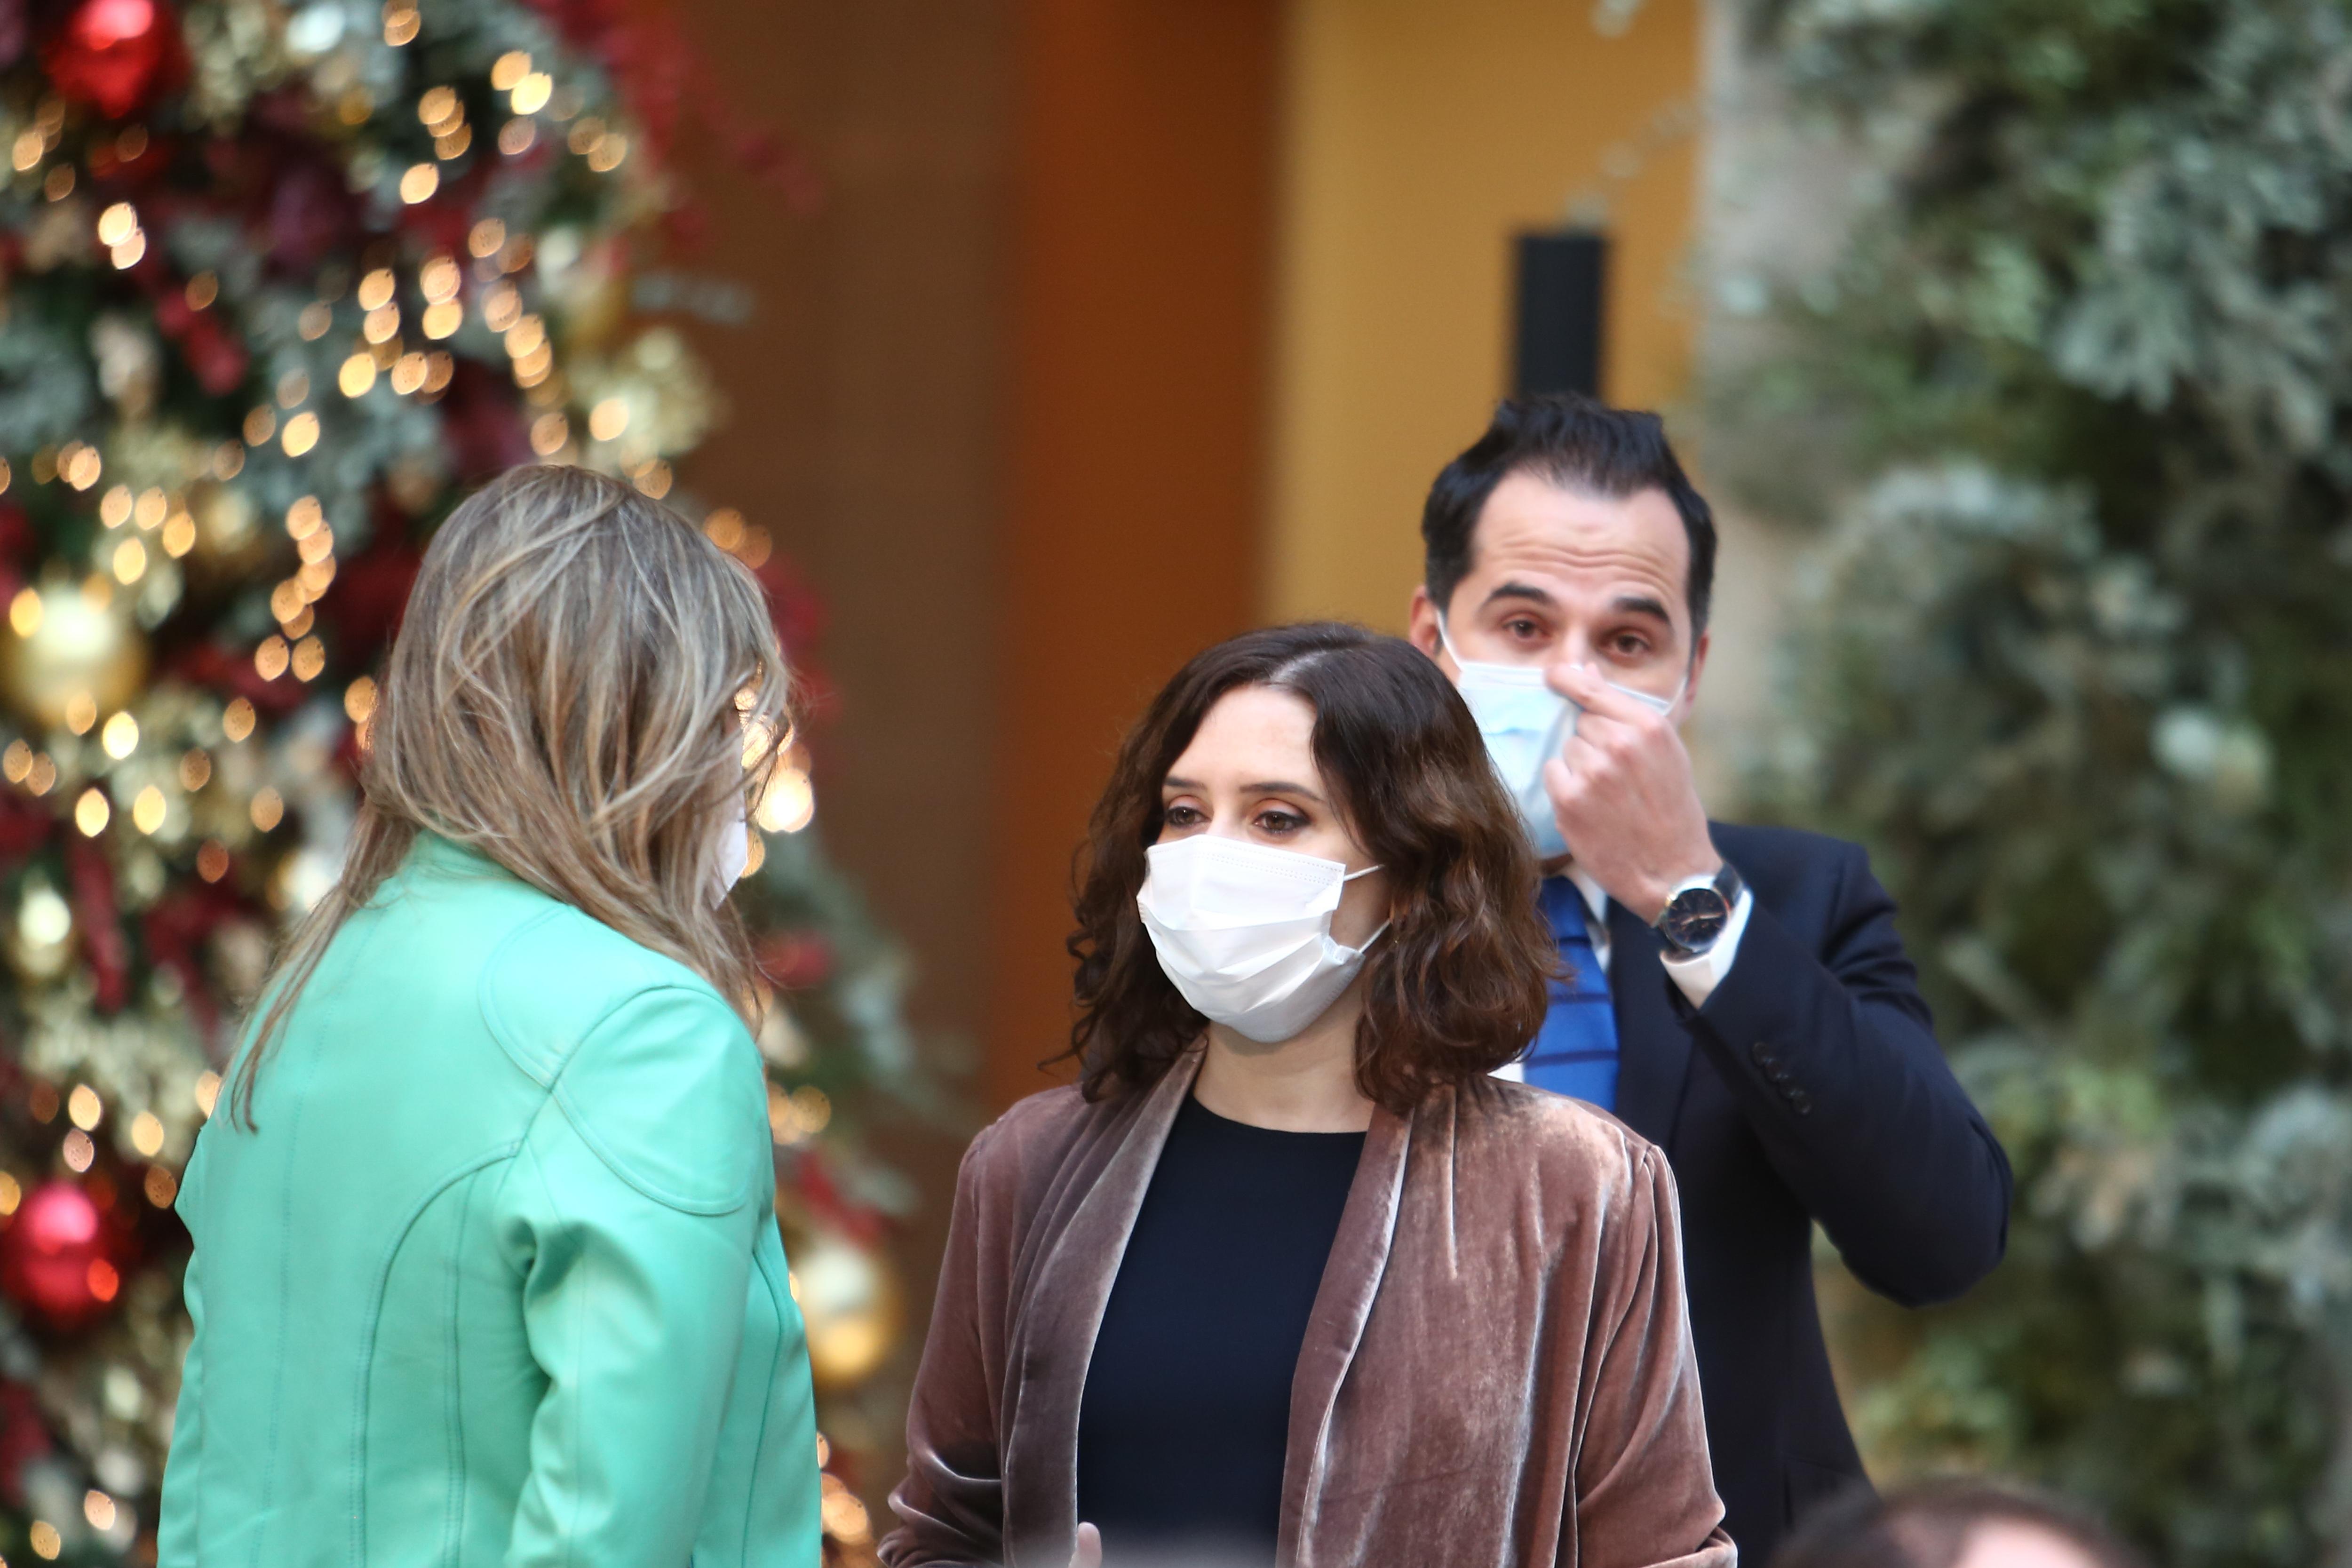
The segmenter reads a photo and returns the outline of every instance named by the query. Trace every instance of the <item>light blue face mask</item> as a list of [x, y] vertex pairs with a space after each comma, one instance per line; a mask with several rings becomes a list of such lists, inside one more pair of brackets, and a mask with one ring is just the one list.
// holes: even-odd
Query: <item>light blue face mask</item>
[[[1476, 721], [1496, 771], [1517, 805], [1523, 824], [1539, 858], [1547, 860], [1569, 853], [1543, 779], [1543, 763], [1564, 752], [1581, 709], [1546, 684], [1544, 668], [1467, 660], [1453, 647], [1442, 615], [1437, 621], [1441, 642], [1458, 669], [1457, 689]], [[1687, 673], [1672, 698], [1663, 699], [1609, 681], [1611, 688], [1664, 714], [1671, 710], [1687, 687]]]

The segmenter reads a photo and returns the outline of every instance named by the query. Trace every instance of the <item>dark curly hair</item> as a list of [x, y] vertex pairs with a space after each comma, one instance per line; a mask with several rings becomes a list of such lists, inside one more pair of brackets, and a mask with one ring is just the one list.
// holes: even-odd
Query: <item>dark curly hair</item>
[[1200, 653], [1177, 674], [1123, 742], [1110, 782], [1094, 811], [1075, 894], [1077, 1019], [1064, 1059], [1076, 1058], [1089, 1100], [1140, 1089], [1157, 1080], [1202, 1034], [1207, 1023], [1164, 975], [1136, 907], [1150, 847], [1161, 832], [1162, 782], [1214, 702], [1236, 688], [1268, 687], [1297, 693], [1315, 710], [1312, 755], [1349, 831], [1385, 871], [1393, 893], [1391, 925], [1365, 966], [1366, 1003], [1356, 1042], [1356, 1081], [1368, 1099], [1404, 1114], [1432, 1089], [1481, 1077], [1517, 1057], [1537, 1032], [1548, 1006], [1547, 981], [1559, 965], [1554, 939], [1537, 910], [1538, 865], [1467, 709], [1436, 665], [1405, 641], [1341, 623], [1311, 623], [1250, 632]]

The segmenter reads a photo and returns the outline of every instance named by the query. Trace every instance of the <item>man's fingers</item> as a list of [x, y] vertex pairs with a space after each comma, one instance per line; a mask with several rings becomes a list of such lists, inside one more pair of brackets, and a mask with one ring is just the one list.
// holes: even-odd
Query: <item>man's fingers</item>
[[1590, 713], [1623, 722], [1633, 722], [1656, 710], [1610, 684], [1591, 665], [1580, 664], [1548, 667], [1547, 680], [1554, 690], [1572, 700]]
[[1594, 726], [1592, 734], [1580, 731], [1571, 737], [1559, 756], [1551, 760], [1581, 786], [1614, 776], [1633, 739], [1633, 732], [1621, 726]]
[[1570, 764], [1559, 758], [1555, 757], [1545, 762], [1542, 772], [1545, 789], [1557, 813], [1566, 813], [1574, 809], [1581, 791], [1580, 775]]
[[1082, 1522], [1077, 1527], [1076, 1539], [1071, 1563], [1073, 1568], [1102, 1568], [1102, 1549], [1099, 1531], [1094, 1524]]

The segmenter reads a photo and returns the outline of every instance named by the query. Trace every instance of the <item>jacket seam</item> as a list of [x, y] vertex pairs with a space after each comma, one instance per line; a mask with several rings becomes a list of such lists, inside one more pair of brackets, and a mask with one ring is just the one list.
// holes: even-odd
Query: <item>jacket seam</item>
[[[273, 1369], [269, 1423], [261, 1493], [263, 1517], [266, 1521], [273, 1507], [278, 1468], [279, 1424], [283, 1407], [284, 1358], [280, 1357]], [[291, 1217], [292, 1190], [290, 1183], [279, 1206], [278, 1277], [276, 1300], [281, 1333], [289, 1290], [292, 1224]], [[285, 1163], [290, 1172], [299, 1145], [300, 1127], [299, 1117], [289, 1133]], [[247, 1563], [258, 1568], [267, 1527], [255, 1530]]]
[[458, 1260], [475, 1194], [475, 1179], [465, 1178], [451, 1247], [446, 1257], [448, 1330], [446, 1336], [449, 1373], [445, 1396], [445, 1416], [451, 1458], [445, 1510], [444, 1560], [454, 1564], [461, 1560], [467, 1493], [462, 1382], [463, 1358], [461, 1342], [464, 1270]]
[[[489, 1032], [511, 1062], [543, 1089], [550, 1088], [562, 1070], [561, 1062], [551, 1070], [532, 1064], [515, 1037], [496, 998], [491, 981], [501, 973], [501, 962], [510, 947], [563, 913], [567, 906], [557, 904], [532, 914], [499, 942], [482, 965], [476, 989], [477, 1005]], [[610, 1014], [609, 1007], [583, 1034], [592, 1032]]]
[[[581, 1348], [589, 1337], [579, 1326], [586, 1310], [584, 1292], [573, 1292], [568, 1305], [573, 1320], [568, 1339], [572, 1363], [563, 1376], [543, 1367], [552, 1384], [579, 1388], [583, 1383]], [[560, 1563], [567, 1568], [576, 1561], [579, 1531], [580, 1489], [575, 1488], [567, 1500], [570, 1511], [558, 1522], [551, 1506], [549, 1510], [550, 1521], [557, 1530], [562, 1545]], [[537, 1148], [527, 1143], [517, 1164], [526, 1160], [550, 1213], [560, 1215], [565, 1213]], [[565, 1436], [572, 1447], [564, 1458], [570, 1473], [576, 1476], [583, 1472], [581, 1452], [584, 1423], [575, 1420], [570, 1423]]]
[[736, 1193], [720, 1201], [697, 1201], [671, 1193], [630, 1168], [591, 1125], [567, 1088], [567, 1072], [580, 1048], [625, 1005], [663, 992], [674, 992], [701, 999], [716, 999], [689, 985], [663, 982], [642, 987], [618, 1001], [584, 1031], [547, 1089], [575, 1133], [617, 1177], [642, 1195], [680, 1213], [709, 1218], [734, 1213], [755, 1200], [759, 1190], [756, 1178], [746, 1182]]
[[769, 1368], [758, 1385], [761, 1390], [759, 1423], [753, 1435], [737, 1554], [739, 1561], [750, 1561], [752, 1519], [755, 1504], [761, 1494], [759, 1480], [771, 1417], [778, 1393], [778, 1375], [782, 1363], [786, 1320], [784, 1315], [787, 1297], [780, 1296], [773, 1275], [755, 1236], [752, 1263], [765, 1288], [776, 1317], [776, 1331], [769, 1356]]
[[[262, 1493], [264, 1519], [272, 1511], [278, 1466], [280, 1424], [284, 1403], [282, 1394], [286, 1373], [283, 1357], [273, 1369], [269, 1424]], [[281, 1323], [290, 1292], [293, 1185], [289, 1181], [281, 1200], [277, 1301]], [[365, 957], [383, 931], [380, 922], [361, 930], [351, 959], [353, 965]], [[331, 994], [339, 980], [324, 978], [315, 971], [296, 1002], [313, 1000], [322, 993]], [[300, 1135], [300, 1118], [295, 1115], [283, 1160], [289, 1173], [294, 1168]], [[258, 1568], [267, 1528], [255, 1530], [249, 1563]], [[249, 1030], [244, 1051], [257, 1050], [261, 1041], [257, 1020], [264, 1015], [257, 1008], [255, 1024]], [[280, 1029], [290, 1032], [294, 1017], [290, 1010]]]
[[366, 1431], [369, 1411], [369, 1386], [378, 1328], [391, 1270], [413, 1226], [429, 1206], [452, 1186], [472, 1174], [514, 1156], [522, 1144], [520, 1138], [475, 1155], [432, 1184], [395, 1227], [373, 1278], [359, 1349], [353, 1415], [351, 1489], [351, 1563], [364, 1563]]
[[[200, 1331], [191, 1338], [182, 1368], [184, 1395], [193, 1395], [194, 1440], [189, 1457], [195, 1468], [194, 1490], [188, 1494], [190, 1556], [193, 1562], [203, 1562], [203, 1515], [200, 1500], [204, 1497], [204, 1391], [201, 1362], [195, 1350]], [[196, 1257], [192, 1249], [183, 1275], [184, 1306], [192, 1290], [199, 1305], [191, 1313], [192, 1319], [201, 1313], [201, 1285], [195, 1277]], [[159, 1495], [157, 1534], [162, 1535], [161, 1500]], [[173, 1436], [175, 1445], [181, 1435], [175, 1415]], [[165, 1474], [169, 1474], [171, 1455], [167, 1452]], [[192, 1389], [187, 1385], [192, 1371], [195, 1382]]]

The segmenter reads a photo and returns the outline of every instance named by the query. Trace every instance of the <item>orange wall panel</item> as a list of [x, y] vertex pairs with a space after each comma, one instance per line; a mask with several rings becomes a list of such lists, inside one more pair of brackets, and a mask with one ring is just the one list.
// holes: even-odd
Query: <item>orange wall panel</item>
[[1696, 133], [1703, 92], [1701, 0], [1644, 0], [1621, 31], [1602, 32], [1589, 0], [1292, 0], [1286, 73], [1268, 560], [1263, 611], [1276, 619], [1333, 614], [1398, 630], [1421, 569], [1417, 525], [1423, 497], [1439, 468], [1481, 431], [1494, 402], [1509, 389], [1516, 232], [1561, 226], [1573, 205], [1600, 205], [1611, 245], [1604, 331], [1603, 395], [1634, 407], [1670, 405], [1685, 385], [1693, 327], [1685, 266], [1695, 218]]
[[1072, 857], [1122, 731], [1184, 658], [1251, 623], [1258, 602], [1275, 144], [1282, 13], [1275, 0], [1027, 0], [1017, 36], [1009, 441], [996, 658], [998, 724], [992, 805], [973, 828], [995, 847], [989, 1096], [999, 1106], [1045, 1084], [1035, 1065], [1065, 1046], [1070, 1016], [1067, 894]]

